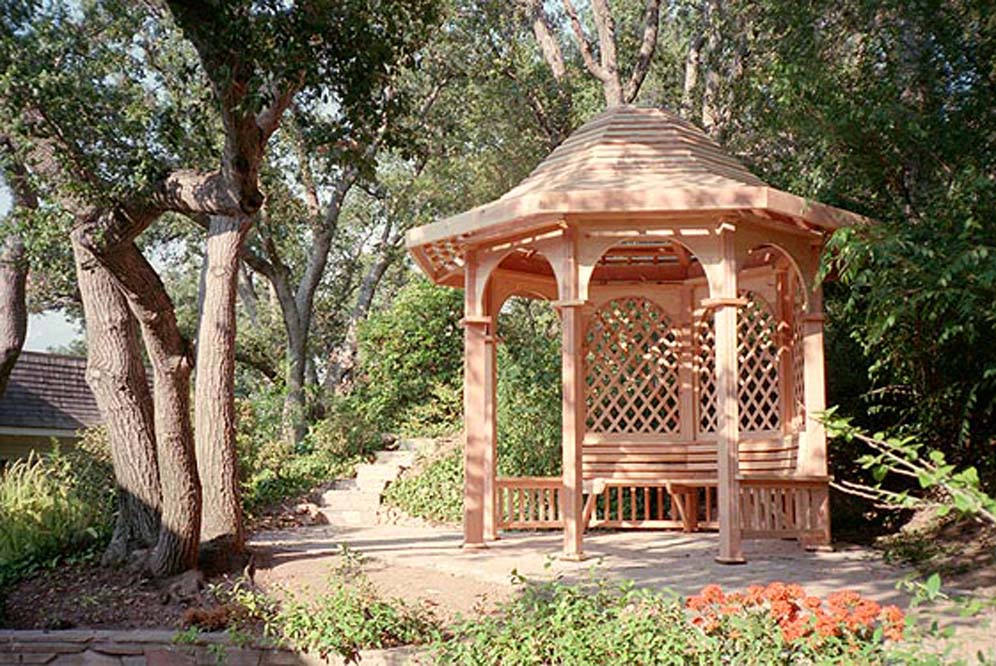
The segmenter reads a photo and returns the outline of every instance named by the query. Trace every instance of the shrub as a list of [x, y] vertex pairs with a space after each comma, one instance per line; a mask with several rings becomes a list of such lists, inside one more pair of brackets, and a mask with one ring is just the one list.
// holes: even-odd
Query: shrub
[[71, 449], [64, 450], [57, 446], [48, 454], [31, 454], [28, 458], [14, 461], [0, 473], [0, 587], [65, 553], [103, 544], [110, 536], [115, 501], [114, 481], [105, 432], [101, 429], [93, 429], [84, 433], [82, 440]]
[[880, 664], [889, 663], [890, 640], [901, 638], [906, 621], [896, 607], [884, 608], [851, 592], [836, 593], [825, 600], [807, 596], [799, 586], [774, 583], [766, 587], [752, 587], [742, 593], [725, 594], [718, 586], [710, 585], [683, 604], [680, 599], [667, 593], [636, 589], [631, 582], [613, 586], [599, 579], [586, 584], [571, 586], [558, 581], [527, 584], [522, 596], [502, 606], [496, 614], [458, 625], [452, 639], [435, 645], [440, 664], [728, 664]]
[[348, 474], [356, 463], [371, 454], [380, 444], [380, 433], [368, 420], [357, 402], [351, 398], [334, 401], [329, 407], [326, 418], [313, 424], [305, 438], [294, 447], [281, 438], [279, 427], [274, 427], [264, 410], [261, 424], [256, 405], [247, 400], [240, 402], [238, 448], [243, 494], [243, 502], [247, 512], [251, 515], [266, 507], [302, 494], [331, 479]]
[[240, 584], [223, 595], [227, 606], [234, 606], [239, 610], [229, 615], [241, 622], [262, 627], [266, 636], [296, 650], [318, 652], [323, 659], [334, 653], [340, 655], [349, 663], [359, 661], [359, 650], [383, 648], [425, 643], [440, 635], [438, 621], [427, 609], [397, 600], [387, 600], [380, 598], [362, 571], [362, 562], [355, 554], [344, 550], [343, 564], [333, 570], [329, 580], [329, 590], [319, 595], [306, 598], [290, 595], [280, 602]]
[[458, 522], [462, 517], [463, 491], [463, 452], [458, 447], [429, 462], [416, 474], [404, 476], [387, 487], [383, 502], [401, 509], [410, 515], [436, 522]]
[[[356, 393], [367, 403], [372, 419], [387, 430], [403, 428], [410, 418], [416, 420], [421, 427], [437, 430], [452, 428], [460, 412], [459, 390], [462, 384], [463, 336], [459, 323], [463, 309], [463, 296], [461, 291], [433, 285], [423, 278], [416, 278], [401, 289], [388, 309], [371, 315], [360, 329], [359, 336], [360, 373]], [[429, 411], [427, 405], [434, 404], [434, 411]]]

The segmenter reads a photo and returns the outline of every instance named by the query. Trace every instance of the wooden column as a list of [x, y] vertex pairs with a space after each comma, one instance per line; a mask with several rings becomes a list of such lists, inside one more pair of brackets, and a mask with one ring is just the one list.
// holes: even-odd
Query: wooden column
[[826, 438], [825, 429], [819, 417], [826, 408], [825, 397], [826, 392], [824, 358], [824, 315], [822, 309], [822, 291], [818, 287], [811, 295], [811, 306], [808, 313], [802, 316], [802, 338], [804, 366], [805, 434], [800, 444], [798, 472], [804, 475], [827, 475]]
[[484, 435], [486, 439], [484, 466], [484, 498], [483, 502], [484, 518], [484, 536], [486, 540], [498, 540], [497, 521], [497, 488], [496, 484], [497, 470], [497, 350], [498, 338], [497, 333], [498, 313], [493, 310], [492, 289], [488, 289], [487, 310], [491, 317], [488, 334], [485, 341], [486, 346], [485, 357], [486, 364], [484, 372], [486, 393], [484, 400], [485, 408], [485, 422]]
[[561, 509], [564, 525], [563, 559], [580, 560], [584, 558], [582, 541], [584, 528], [582, 521], [583, 504], [582, 485], [582, 447], [585, 425], [582, 307], [580, 303], [564, 303], [560, 306], [562, 317], [562, 477]]
[[[494, 366], [489, 341], [491, 336], [492, 318], [486, 314], [486, 303], [482, 301], [484, 290], [480, 282], [487, 280], [479, 273], [474, 252], [468, 252], [465, 261], [465, 316], [462, 322], [465, 336], [464, 393], [464, 429], [465, 433], [464, 456], [464, 548], [485, 548], [486, 525], [490, 523], [493, 531], [494, 491]], [[490, 518], [485, 517], [489, 509], [492, 513]]]
[[725, 225], [719, 239], [721, 250], [721, 279], [717, 293], [712, 294], [710, 306], [714, 307], [715, 333], [715, 354], [718, 420], [717, 426], [718, 470], [717, 509], [719, 514], [719, 551], [716, 562], [734, 564], [746, 562], [742, 554], [738, 469], [739, 420], [737, 307], [742, 304], [737, 297], [737, 269], [733, 243], [734, 230]]

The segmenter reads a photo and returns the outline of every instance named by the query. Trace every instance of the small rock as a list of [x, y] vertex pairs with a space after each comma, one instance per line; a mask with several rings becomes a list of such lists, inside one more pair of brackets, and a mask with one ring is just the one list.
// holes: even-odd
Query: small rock
[[178, 575], [167, 579], [163, 583], [164, 591], [162, 596], [164, 604], [181, 602], [190, 600], [196, 597], [204, 585], [204, 574], [199, 570], [189, 570]]

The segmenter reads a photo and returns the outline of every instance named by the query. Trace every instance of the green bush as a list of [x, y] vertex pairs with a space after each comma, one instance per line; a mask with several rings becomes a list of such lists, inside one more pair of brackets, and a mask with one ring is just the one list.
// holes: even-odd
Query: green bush
[[101, 428], [85, 432], [83, 439], [71, 449], [63, 450], [58, 447], [48, 454], [31, 454], [28, 458], [14, 461], [0, 472], [0, 588], [33, 569], [46, 564], [63, 554], [103, 544], [110, 537], [114, 508], [114, 480], [105, 433]]
[[325, 658], [334, 653], [342, 656], [350, 663], [359, 661], [359, 650], [427, 643], [439, 635], [439, 623], [426, 608], [407, 604], [400, 600], [388, 600], [380, 598], [362, 570], [362, 562], [354, 553], [343, 551], [344, 563], [332, 571], [329, 581], [329, 590], [319, 595], [305, 598], [290, 595], [280, 603], [241, 584], [223, 595], [241, 611], [236, 615], [251, 625], [261, 625], [267, 637], [296, 650], [316, 652]]
[[389, 505], [396, 506], [410, 515], [436, 522], [459, 522], [462, 517], [463, 495], [463, 452], [458, 448], [430, 462], [417, 474], [404, 476], [387, 487], [384, 497], [384, 502]]
[[416, 278], [399, 291], [388, 309], [371, 315], [360, 329], [359, 338], [360, 373], [355, 393], [366, 402], [372, 420], [387, 430], [404, 429], [409, 420], [414, 420], [421, 428], [436, 431], [452, 429], [460, 414], [463, 358], [463, 335], [459, 323], [463, 311], [461, 291], [433, 285], [423, 278]]
[[255, 401], [240, 401], [238, 448], [244, 507], [250, 515], [282, 501], [305, 493], [326, 481], [349, 474], [356, 463], [370, 456], [380, 445], [379, 430], [369, 422], [359, 403], [350, 397], [332, 402], [327, 411], [326, 418], [313, 424], [305, 438], [294, 447], [281, 438], [279, 427], [273, 428], [264, 407], [262, 416]]

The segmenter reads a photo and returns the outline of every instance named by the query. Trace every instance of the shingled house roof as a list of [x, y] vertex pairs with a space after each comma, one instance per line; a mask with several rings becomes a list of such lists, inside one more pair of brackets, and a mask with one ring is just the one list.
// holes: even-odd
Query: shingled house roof
[[94, 397], [86, 383], [85, 372], [86, 358], [25, 351], [20, 356], [11, 374], [6, 392], [0, 400], [0, 429], [27, 429], [49, 431], [74, 431], [101, 423], [101, 418]]

